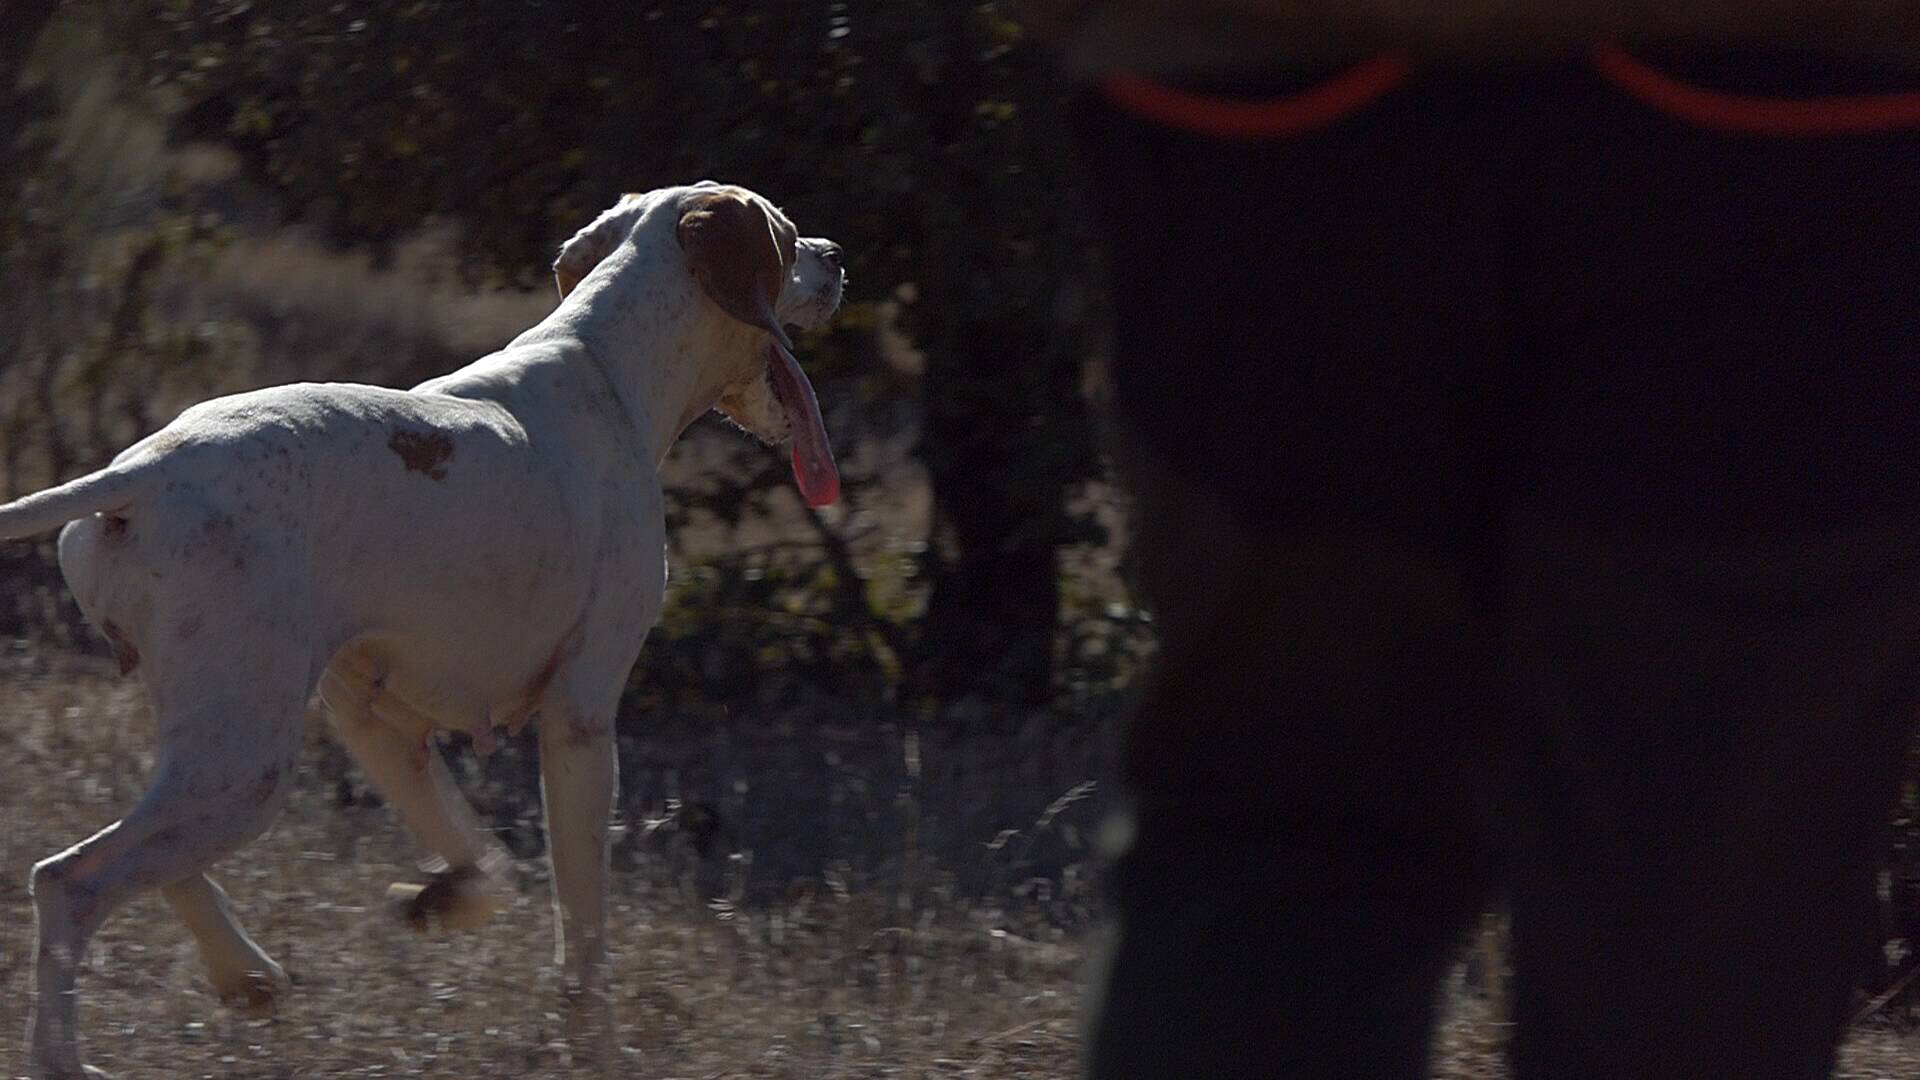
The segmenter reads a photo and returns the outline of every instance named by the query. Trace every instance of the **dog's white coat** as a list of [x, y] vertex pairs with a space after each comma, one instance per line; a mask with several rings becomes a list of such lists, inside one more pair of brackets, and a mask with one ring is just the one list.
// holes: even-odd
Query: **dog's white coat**
[[[607, 823], [617, 774], [611, 724], [622, 687], [663, 601], [665, 536], [657, 467], [686, 424], [715, 404], [763, 440], [783, 440], [788, 419], [767, 386], [766, 333], [727, 316], [694, 280], [675, 228], [689, 201], [727, 190], [764, 211], [775, 232], [792, 226], [758, 195], [705, 183], [626, 198], [569, 242], [555, 265], [564, 298], [554, 313], [499, 352], [407, 391], [352, 384], [296, 384], [216, 399], [194, 407], [93, 475], [0, 508], [0, 538], [69, 523], [60, 536], [60, 563], [81, 607], [151, 693], [159, 747], [150, 790], [119, 823], [34, 867], [31, 884], [39, 928], [29, 1062], [37, 1077], [82, 1074], [75, 1024], [75, 970], [88, 939], [111, 910], [139, 889], [157, 886], [194, 934], [221, 996], [254, 1009], [270, 1007], [285, 975], [234, 922], [224, 895], [202, 870], [264, 831], [284, 800], [302, 743], [304, 707], [318, 685], [342, 737], [418, 838], [452, 865], [483, 881], [501, 858], [425, 744], [434, 728], [464, 730], [488, 745], [495, 725], [517, 726], [535, 713], [572, 1033], [605, 1056], [603, 905]], [[811, 328], [837, 307], [843, 279], [832, 243], [799, 239], [774, 311], [780, 320]], [[448, 922], [485, 918], [485, 898], [466, 895], [447, 911]]]

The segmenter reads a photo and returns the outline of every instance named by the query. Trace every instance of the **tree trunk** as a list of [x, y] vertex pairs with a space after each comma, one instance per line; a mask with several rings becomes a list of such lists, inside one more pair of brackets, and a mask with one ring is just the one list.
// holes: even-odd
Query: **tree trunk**
[[[1060, 602], [1055, 549], [1050, 543], [1022, 542], [1001, 550], [966, 550], [937, 572], [921, 632], [929, 689], [939, 700], [953, 700], [972, 695], [1018, 708], [1044, 704], [1050, 697], [1053, 641]], [[976, 497], [989, 481], [935, 482], [936, 499], [956, 514], [984, 501]], [[1019, 529], [1019, 522], [1002, 519], [986, 522], [1003, 538]]]
[[1030, 418], [1041, 412], [1041, 402], [1008, 401], [1002, 396], [1022, 386], [1020, 366], [1039, 362], [1016, 348], [999, 348], [976, 327], [947, 337], [947, 349], [929, 350], [926, 389], [927, 413], [922, 456], [929, 469], [936, 515], [933, 551], [938, 557], [920, 638], [927, 689], [942, 701], [976, 694], [1018, 708], [1047, 702], [1051, 689], [1053, 642], [1059, 610], [1056, 527], [1069, 479], [1031, 453]]
[[[1016, 708], [1045, 703], [1051, 690], [1053, 640], [1059, 607], [1055, 530], [1049, 526], [1065, 495], [1065, 481], [1021, 453], [1029, 437], [1027, 418], [1045, 414], [1045, 403], [1022, 399], [1023, 368], [1036, 362], [1017, 334], [958, 313], [979, 311], [980, 287], [972, 268], [994, 264], [992, 229], [953, 228], [949, 220], [921, 236], [923, 303], [918, 316], [927, 358], [925, 390], [926, 422], [919, 454], [929, 469], [935, 513], [930, 548], [935, 557], [928, 608], [921, 625], [921, 671], [927, 690], [942, 702], [970, 696]], [[930, 118], [932, 143], [944, 150], [934, 167], [946, 181], [927, 193], [927, 204], [980, 221], [995, 210], [990, 185], [967, 183], [948, 156], [974, 129], [983, 73], [977, 47], [977, 12], [957, 3], [943, 10], [946, 54], [939, 77], [923, 87], [922, 114]]]

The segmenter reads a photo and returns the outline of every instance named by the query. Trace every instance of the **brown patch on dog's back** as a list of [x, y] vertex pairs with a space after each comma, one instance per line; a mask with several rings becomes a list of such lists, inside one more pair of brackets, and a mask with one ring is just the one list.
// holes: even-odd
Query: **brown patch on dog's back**
[[393, 433], [388, 442], [389, 448], [399, 456], [409, 471], [419, 472], [436, 481], [444, 480], [447, 474], [444, 465], [453, 455], [453, 446], [447, 435], [441, 432], [424, 433], [399, 431]]
[[131, 525], [126, 517], [110, 514], [102, 514], [102, 533], [103, 539], [113, 542], [117, 542], [126, 538]]
[[138, 667], [141, 658], [138, 650], [120, 627], [111, 620], [104, 620], [101, 625], [102, 632], [107, 638], [112, 648], [121, 674], [126, 676]]

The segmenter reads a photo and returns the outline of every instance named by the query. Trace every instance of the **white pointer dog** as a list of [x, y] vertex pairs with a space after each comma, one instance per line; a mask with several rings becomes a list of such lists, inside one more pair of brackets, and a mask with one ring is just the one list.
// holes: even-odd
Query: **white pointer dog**
[[60, 527], [60, 566], [82, 609], [151, 694], [159, 747], [150, 789], [121, 821], [33, 867], [30, 886], [38, 924], [29, 1062], [35, 1077], [85, 1076], [76, 1033], [75, 973], [87, 942], [110, 912], [139, 890], [156, 886], [195, 936], [220, 997], [252, 1011], [270, 1010], [286, 976], [236, 924], [224, 893], [203, 871], [264, 831], [286, 798], [302, 744], [304, 709], [317, 685], [341, 737], [411, 830], [449, 866], [427, 886], [396, 886], [415, 921], [470, 926], [492, 914], [504, 853], [483, 833], [428, 742], [436, 729], [468, 732], [484, 753], [498, 727], [516, 730], [535, 714], [572, 1044], [605, 1064], [611, 1047], [604, 1000], [606, 835], [617, 775], [613, 720], [623, 684], [661, 607], [665, 573], [660, 461], [690, 422], [713, 407], [768, 444], [789, 441], [801, 496], [815, 507], [835, 500], [839, 482], [817, 404], [782, 327], [822, 325], [838, 307], [844, 281], [837, 244], [798, 236], [786, 216], [756, 193], [706, 182], [626, 197], [566, 243], [554, 265], [562, 303], [501, 351], [407, 391], [352, 384], [296, 384], [220, 398], [195, 406], [96, 473], [0, 507], [0, 539]]

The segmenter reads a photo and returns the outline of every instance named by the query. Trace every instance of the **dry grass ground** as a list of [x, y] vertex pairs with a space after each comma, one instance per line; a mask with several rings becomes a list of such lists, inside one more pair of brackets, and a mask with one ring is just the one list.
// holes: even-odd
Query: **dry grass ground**
[[[992, 840], [884, 859], [904, 838], [884, 835], [888, 816], [851, 804], [838, 810], [848, 858], [828, 860], [820, 874], [762, 873], [782, 883], [771, 891], [721, 883], [732, 902], [703, 900], [688, 853], [657, 844], [616, 860], [613, 986], [626, 1075], [657, 1077], [1068, 1077], [1076, 1074], [1078, 978], [1089, 911], [1078, 866], [1041, 872], [1041, 896], [1012, 882], [940, 866], [974, 859]], [[307, 764], [291, 804], [271, 833], [216, 869], [258, 940], [289, 969], [295, 985], [276, 1018], [246, 1021], [224, 1010], [208, 993], [190, 940], [155, 896], [142, 897], [114, 916], [96, 939], [82, 983], [82, 1018], [92, 1060], [121, 1078], [563, 1077], [548, 892], [539, 858], [522, 859], [523, 892], [484, 930], [452, 937], [417, 936], [389, 914], [381, 900], [388, 882], [411, 875], [420, 854], [383, 807], [343, 796], [341, 762], [317, 719]], [[150, 761], [151, 733], [137, 686], [96, 659], [15, 652], [0, 673], [0, 1075], [18, 1067], [30, 972], [32, 913], [24, 885], [31, 862], [111, 821], [137, 794]], [[1438, 1077], [1504, 1077], [1499, 1019], [1456, 979], [1448, 988], [1438, 1040]], [[1920, 1039], [1880, 1020], [1850, 1039], [1838, 1076], [1851, 1080], [1920, 1076]], [[735, 828], [765, 838], [781, 832], [745, 814]], [[936, 807], [958, 802], [929, 786], [928, 834]], [[1053, 815], [1084, 821], [1094, 816], [1077, 804]], [[819, 807], [793, 807], [790, 816], [817, 823]], [[841, 767], [860, 758], [850, 749], [828, 756]], [[655, 746], [650, 759], [689, 761]], [[820, 801], [849, 803], [846, 793], [826, 792]]]
[[[290, 806], [269, 834], [216, 868], [252, 934], [288, 969], [295, 985], [276, 1018], [249, 1022], [227, 1012], [209, 995], [189, 938], [155, 896], [142, 897], [117, 913], [95, 939], [82, 981], [82, 1021], [92, 1061], [117, 1077], [529, 1077], [566, 1075], [555, 1036], [558, 1004], [549, 897], [539, 859], [523, 861], [524, 888], [514, 905], [481, 931], [445, 938], [417, 936], [389, 914], [381, 900], [389, 881], [410, 876], [420, 854], [383, 807], [339, 806], [331, 760], [317, 739]], [[989, 906], [923, 898], [918, 910], [899, 911], [897, 890], [833, 877], [767, 903], [706, 906], [638, 870], [617, 876], [611, 927], [616, 1013], [628, 1074], [655, 1077], [1059, 1077], [1073, 1072], [1078, 947], [1064, 930]], [[137, 686], [88, 661], [61, 659], [44, 675], [9, 673], [0, 688], [0, 963], [0, 1074], [18, 1068], [30, 972], [32, 916], [24, 882], [31, 862], [113, 820], [139, 792], [152, 744]]]

